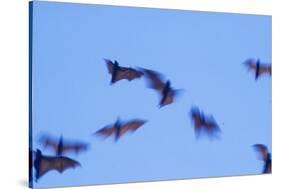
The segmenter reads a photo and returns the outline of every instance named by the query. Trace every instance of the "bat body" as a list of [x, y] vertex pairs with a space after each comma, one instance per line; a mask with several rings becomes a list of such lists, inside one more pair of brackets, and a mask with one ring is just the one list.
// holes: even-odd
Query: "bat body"
[[113, 135], [115, 136], [115, 141], [116, 141], [122, 136], [126, 133], [129, 132], [133, 132], [140, 128], [146, 121], [144, 120], [135, 119], [127, 122], [122, 123], [118, 118], [117, 120], [114, 124], [106, 126], [103, 128], [94, 133], [102, 136], [106, 138]]
[[41, 178], [43, 175], [52, 170], [55, 170], [59, 172], [59, 173], [63, 173], [66, 169], [73, 168], [78, 167], [76, 166], [81, 166], [79, 162], [74, 160], [67, 157], [59, 156], [46, 156], [42, 154], [40, 150], [37, 149], [34, 162], [35, 174], [35, 181], [37, 182], [39, 178]]
[[33, 164], [33, 150], [32, 152], [31, 148], [29, 148], [29, 187], [32, 188], [33, 178], [32, 170]]
[[57, 140], [49, 136], [43, 136], [40, 141], [44, 146], [52, 149], [58, 156], [63, 154], [67, 152], [74, 152], [79, 153], [79, 152], [87, 150], [88, 146], [88, 144], [80, 142], [65, 142], [61, 136], [58, 142]]
[[244, 63], [248, 69], [249, 71], [253, 71], [255, 74], [255, 80], [257, 80], [261, 75], [266, 74], [267, 74], [271, 75], [272, 73], [272, 66], [269, 64], [262, 64], [259, 59], [257, 60], [249, 59], [244, 62]]
[[161, 97], [160, 100], [159, 106], [160, 108], [166, 105], [168, 105], [174, 102], [175, 96], [177, 92], [177, 90], [175, 90], [171, 87], [171, 83], [169, 80], [165, 81], [164, 82], [163, 76], [155, 71], [146, 69], [142, 69], [146, 76], [149, 82], [149, 87], [158, 91]]
[[253, 146], [255, 149], [259, 154], [260, 159], [264, 162], [264, 166], [263, 171], [262, 173], [266, 174], [267, 173], [271, 173], [272, 171], [272, 162], [271, 155], [268, 151], [267, 147], [265, 145], [261, 144], [256, 144]]
[[191, 117], [194, 124], [195, 133], [197, 138], [199, 137], [202, 132], [207, 134], [208, 136], [213, 137], [218, 137], [219, 132], [220, 134], [220, 129], [213, 116], [207, 116], [201, 111], [196, 107], [192, 107], [191, 112]]
[[105, 59], [105, 63], [106, 61], [108, 71], [111, 75], [111, 84], [113, 84], [118, 81], [124, 79], [128, 79], [126, 80], [131, 81], [137, 78], [138, 78], [142, 77], [143, 73], [142, 72], [132, 68], [123, 67], [119, 66], [119, 64], [115, 59], [114, 64], [111, 60]]

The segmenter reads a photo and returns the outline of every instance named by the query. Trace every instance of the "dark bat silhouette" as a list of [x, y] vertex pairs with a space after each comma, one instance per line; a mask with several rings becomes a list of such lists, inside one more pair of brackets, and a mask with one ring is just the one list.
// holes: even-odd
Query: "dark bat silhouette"
[[254, 71], [255, 75], [255, 80], [256, 80], [263, 74], [267, 74], [271, 75], [272, 73], [272, 66], [269, 64], [264, 64], [260, 63], [260, 62], [259, 58], [258, 60], [251, 59], [247, 59], [244, 63], [248, 69], [250, 71]]
[[162, 74], [159, 73], [155, 71], [146, 69], [142, 69], [149, 82], [148, 85], [148, 87], [154, 89], [160, 93], [161, 97], [159, 104], [159, 106], [160, 108], [166, 105], [170, 104], [174, 102], [175, 97], [179, 90], [175, 90], [172, 88], [171, 87], [171, 83], [169, 80], [165, 81], [164, 80]]
[[29, 148], [29, 187], [32, 188], [33, 178], [32, 170], [33, 164], [33, 152], [31, 148]]
[[47, 156], [43, 155], [41, 151], [38, 148], [35, 155], [34, 166], [36, 172], [35, 173], [35, 181], [37, 182], [39, 178], [41, 178], [43, 175], [52, 170], [55, 170], [59, 172], [59, 173], [63, 173], [66, 169], [73, 168], [78, 167], [76, 166], [81, 166], [79, 162], [75, 160], [71, 159], [67, 157], [61, 156]]
[[136, 119], [126, 122], [122, 123], [118, 118], [117, 120], [114, 124], [106, 126], [103, 128], [94, 133], [102, 136], [106, 138], [112, 135], [115, 135], [115, 141], [116, 141], [123, 135], [128, 132], [133, 132], [140, 128], [141, 126], [147, 122], [148, 121], [137, 119]]
[[255, 149], [259, 154], [260, 159], [263, 161], [264, 161], [264, 166], [262, 174], [263, 173], [271, 173], [272, 171], [272, 162], [271, 155], [268, 151], [267, 147], [265, 145], [261, 144], [256, 144], [252, 146], [255, 148]]
[[191, 117], [194, 124], [195, 133], [197, 138], [201, 135], [202, 132], [207, 134], [210, 137], [218, 137], [220, 132], [220, 129], [213, 116], [206, 116], [203, 111], [200, 111], [198, 107], [192, 107], [191, 110]]
[[111, 78], [111, 84], [113, 84], [118, 81], [124, 79], [128, 79], [126, 80], [131, 81], [137, 78], [139, 78], [143, 76], [143, 74], [142, 72], [132, 68], [123, 67], [119, 66], [119, 64], [115, 59], [114, 64], [111, 60], [105, 59], [104, 59], [107, 65], [108, 72], [110, 73], [112, 77]]
[[80, 142], [66, 142], [64, 141], [62, 135], [59, 140], [59, 141], [49, 136], [43, 136], [42, 138], [41, 136], [40, 142], [45, 146], [43, 147], [48, 147], [52, 149], [58, 156], [63, 154], [67, 152], [74, 152], [78, 153], [82, 151], [84, 151], [88, 149], [88, 144]]

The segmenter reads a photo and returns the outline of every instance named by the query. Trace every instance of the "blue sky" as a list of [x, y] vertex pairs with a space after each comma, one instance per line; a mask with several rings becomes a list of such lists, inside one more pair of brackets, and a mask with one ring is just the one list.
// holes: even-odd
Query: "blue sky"
[[[252, 147], [253, 144], [260, 143], [267, 145], [271, 152], [271, 77], [263, 76], [256, 82], [253, 75], [241, 63], [248, 58], [259, 58], [263, 61], [271, 63], [271, 16], [263, 16], [171, 10], [57, 3], [35, 1], [34, 5], [33, 26], [33, 131], [34, 149], [42, 148], [37, 142], [41, 134], [47, 133], [59, 137], [62, 133], [64, 138], [90, 142], [90, 150], [79, 155], [67, 154], [81, 163], [83, 167], [65, 171], [62, 175], [54, 171], [47, 173], [36, 183], [35, 187], [120, 183], [129, 182], [239, 175], [258, 174], [262, 171], [262, 164]], [[148, 89], [143, 78], [129, 82], [124, 80], [109, 86], [110, 80], [103, 58], [119, 61], [121, 66], [130, 67], [142, 67], [162, 72], [171, 82], [173, 88], [185, 90], [173, 104], [159, 109], [157, 105], [159, 100], [158, 95], [154, 90]], [[220, 140], [210, 140], [206, 138], [196, 139], [189, 112], [194, 104], [205, 112], [214, 116], [222, 131]], [[148, 120], [146, 124], [135, 133], [126, 135], [116, 143], [111, 139], [104, 140], [91, 134], [104, 126], [113, 123], [119, 117], [124, 121], [136, 118]], [[52, 151], [44, 150], [44, 154], [52, 155]]]

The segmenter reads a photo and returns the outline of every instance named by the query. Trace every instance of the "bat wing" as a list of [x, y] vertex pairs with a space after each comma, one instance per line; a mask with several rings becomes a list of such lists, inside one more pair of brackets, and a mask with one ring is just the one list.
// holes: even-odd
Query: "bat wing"
[[121, 136], [127, 132], [131, 131], [132, 132], [136, 131], [138, 129], [144, 124], [148, 121], [143, 120], [139, 120], [135, 119], [137, 120], [133, 120], [126, 123], [122, 126], [120, 132], [120, 136]]
[[164, 100], [161, 102], [160, 107], [162, 107], [169, 104], [173, 103], [175, 94], [175, 91], [171, 89], [168, 93]]
[[256, 65], [256, 61], [253, 59], [247, 59], [244, 63], [244, 65], [248, 68], [249, 72], [250, 70], [254, 70], [255, 71], [257, 67]]
[[149, 81], [149, 87], [157, 90], [161, 91], [163, 90], [165, 86], [165, 82], [163, 80], [163, 76], [159, 73], [155, 71], [146, 69], [143, 69], [143, 70], [147, 77]]
[[44, 136], [42, 138], [41, 136], [40, 142], [45, 148], [48, 147], [46, 148], [50, 148], [52, 149], [56, 152], [58, 148], [58, 142], [54, 139], [50, 137]]
[[55, 167], [52, 163], [53, 162], [48, 159], [50, 158], [46, 158], [42, 157], [40, 160], [40, 163], [38, 167], [37, 166], [35, 167], [36, 173], [36, 179], [38, 179], [48, 172], [56, 168]]
[[76, 143], [72, 144], [64, 144], [63, 147], [62, 152], [66, 153], [64, 152], [75, 151], [77, 153], [81, 151], [87, 150], [88, 146], [88, 144], [80, 143]]
[[192, 107], [191, 112], [191, 117], [193, 121], [194, 125], [195, 130], [196, 129], [200, 129], [202, 125], [201, 117], [199, 109], [196, 107]]
[[61, 173], [65, 171], [65, 170], [70, 168], [74, 168], [78, 166], [81, 166], [81, 164], [77, 161], [67, 157], [54, 157], [52, 161], [52, 164], [54, 164], [54, 168]]
[[253, 146], [255, 150], [259, 153], [260, 157], [259, 155], [260, 159], [262, 159], [263, 161], [267, 161], [268, 153], [267, 147], [265, 145], [261, 144], [256, 144]]
[[120, 70], [119, 68], [116, 75], [115, 82], [116, 82], [123, 79], [127, 79], [128, 81], [132, 81], [134, 79], [139, 78], [144, 74], [140, 71], [138, 71], [132, 68], [120, 67]]
[[112, 127], [112, 125], [108, 126], [107, 126], [95, 132], [95, 134], [101, 135], [102, 136], [106, 138], [112, 135], [116, 132], [116, 128]]
[[195, 129], [200, 129], [201, 127], [201, 120], [200, 115], [196, 114], [197, 115], [193, 115], [192, 117], [194, 124]]
[[125, 78], [130, 81], [134, 79], [139, 78], [143, 76], [143, 73], [140, 71], [130, 68], [127, 69], [129, 70], [127, 70], [125, 75], [127, 76]]
[[107, 67], [109, 73], [112, 74], [113, 73], [113, 69], [114, 65], [112, 61], [107, 59], [104, 59], [106, 63]]
[[220, 129], [217, 123], [213, 117], [211, 117], [213, 116], [209, 117], [206, 121], [204, 125], [205, 131], [206, 129], [207, 134], [209, 134], [209, 136], [218, 136], [218, 135], [220, 131]]
[[272, 71], [272, 66], [270, 65], [261, 65], [260, 68], [259, 72], [261, 73], [259, 74], [267, 73], [271, 75]]
[[39, 162], [40, 160], [40, 164], [36, 167], [36, 178], [38, 179], [48, 172], [52, 170], [55, 170], [61, 173], [70, 168], [74, 168], [78, 166], [81, 166], [79, 162], [69, 158], [60, 156], [62, 157], [53, 156], [55, 157], [49, 156], [41, 156]]

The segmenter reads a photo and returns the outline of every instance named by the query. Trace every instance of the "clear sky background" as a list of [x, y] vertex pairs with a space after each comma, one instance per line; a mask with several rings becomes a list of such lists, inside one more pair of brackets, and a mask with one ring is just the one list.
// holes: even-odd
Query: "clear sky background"
[[[271, 17], [265, 16], [169, 10], [91, 5], [42, 2], [36, 0], [34, 4], [33, 31], [33, 130], [34, 149], [39, 148], [47, 155], [53, 155], [52, 151], [43, 149], [37, 140], [41, 135], [47, 133], [58, 137], [62, 134], [65, 139], [81, 140], [90, 144], [90, 150], [79, 155], [71, 154], [65, 155], [79, 161], [83, 167], [66, 170], [62, 175], [54, 170], [41, 177], [34, 187], [122, 183], [128, 182], [224, 176], [258, 174], [262, 172], [263, 166], [252, 146], [257, 143], [266, 144], [271, 152], [271, 78], [263, 75], [256, 83], [253, 73], [249, 73], [242, 62], [249, 58], [259, 58], [265, 62], [271, 63]], [[113, 85], [109, 85], [111, 77], [108, 72], [103, 58], [119, 61], [121, 66], [130, 67], [143, 67], [161, 72], [170, 80], [173, 88], [184, 90], [174, 104], [158, 109], [159, 97], [155, 90], [148, 89], [143, 78], [129, 82], [125, 80], [120, 81]], [[220, 126], [222, 131], [220, 140], [210, 140], [206, 138], [196, 139], [189, 113], [194, 104], [208, 114], [212, 114]], [[97, 130], [109, 124], [114, 123], [118, 116], [125, 121], [136, 118], [148, 120], [146, 124], [134, 133], [126, 135], [115, 143], [112, 137], [105, 140], [91, 135]]]

